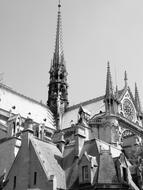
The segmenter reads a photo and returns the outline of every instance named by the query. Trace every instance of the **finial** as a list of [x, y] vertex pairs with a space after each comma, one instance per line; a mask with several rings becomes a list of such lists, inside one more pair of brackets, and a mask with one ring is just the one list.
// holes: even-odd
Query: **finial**
[[127, 77], [127, 73], [126, 70], [124, 76], [125, 86], [127, 86], [127, 79], [128, 81]]

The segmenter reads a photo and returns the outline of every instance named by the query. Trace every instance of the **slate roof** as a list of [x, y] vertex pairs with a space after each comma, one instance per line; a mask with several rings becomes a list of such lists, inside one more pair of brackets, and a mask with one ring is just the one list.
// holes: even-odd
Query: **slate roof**
[[[113, 159], [111, 155], [110, 151], [106, 150], [107, 151], [102, 151], [102, 153], [100, 155], [99, 167], [98, 176], [98, 183], [113, 183], [117, 182], [117, 176], [115, 168]], [[107, 166], [108, 163], [108, 168]]]
[[0, 121], [0, 130], [2, 130], [6, 132], [7, 132], [7, 126], [3, 123]]
[[[11, 92], [12, 93], [22, 97], [23, 98], [27, 99], [31, 101], [44, 107], [46, 107], [48, 106], [30, 97], [24, 95], [18, 92], [12, 88], [2, 83], [0, 83], [0, 88], [2, 88]], [[49, 112], [51, 112], [50, 109]]]
[[[65, 146], [65, 149], [63, 157], [63, 164], [66, 176], [66, 178], [67, 188], [71, 188], [74, 186], [78, 179], [78, 163], [85, 152], [87, 152], [88, 156], [90, 155], [92, 157], [96, 157], [97, 163], [97, 164], [101, 166], [104, 164], [104, 166], [107, 166], [107, 162], [104, 163], [105, 156], [100, 156], [100, 153], [101, 149], [106, 152], [106, 151], [111, 151], [111, 155], [107, 156], [109, 161], [113, 163], [113, 158], [118, 157], [120, 156], [121, 152], [120, 148], [117, 147], [117, 148], [111, 145], [110, 146], [110, 150], [109, 149], [109, 144], [101, 140], [94, 138], [94, 139], [87, 141], [85, 141], [83, 148], [80, 155], [79, 159], [75, 157], [75, 144]], [[97, 179], [97, 177], [95, 177], [95, 182]], [[101, 165], [98, 163], [101, 163], [102, 161], [102, 164]], [[100, 172], [101, 177], [103, 176]], [[114, 168], [110, 168], [113, 169], [114, 171]]]
[[66, 112], [67, 110], [67, 112], [80, 107], [81, 106], [85, 106], [99, 101], [104, 99], [104, 96], [99, 96], [101, 97], [93, 98], [93, 99], [82, 102], [79, 103], [71, 106], [67, 108]]
[[[71, 175], [73, 171], [74, 165], [75, 167], [75, 160], [76, 162], [75, 157], [74, 147], [76, 146], [72, 145], [69, 145], [71, 146], [67, 146], [65, 147], [63, 162], [63, 166], [65, 171], [66, 179], [67, 188], [70, 186], [71, 182], [71, 177], [72, 177]], [[78, 173], [77, 171], [76, 173]]]
[[65, 174], [64, 170], [62, 168], [62, 162], [61, 164], [62, 155], [58, 148], [54, 145], [55, 144], [45, 142], [34, 138], [32, 139], [31, 140], [32, 144], [36, 152], [39, 154], [38, 159], [39, 157], [41, 164], [42, 162], [42, 166], [46, 172], [46, 173], [49, 179], [51, 175], [55, 175], [56, 176], [57, 184], [57, 188], [66, 189]]
[[[88, 110], [88, 114], [89, 112], [91, 116], [92, 116], [99, 112], [100, 111], [104, 112], [105, 110], [105, 106], [103, 101], [104, 97], [105, 96], [100, 96], [102, 97], [95, 98], [91, 100], [79, 103], [79, 104], [71, 106], [70, 108], [69, 106], [63, 116], [62, 123], [62, 129], [68, 128], [71, 127], [71, 123], [77, 123], [79, 109], [82, 105], [82, 109], [87, 110]], [[85, 112], [87, 112], [86, 110]]]
[[[1, 93], [0, 110], [1, 110], [3, 114], [3, 110], [7, 116], [8, 118], [9, 116], [10, 110], [13, 116], [14, 115], [20, 114], [22, 118], [25, 118], [30, 117], [36, 123], [44, 123], [46, 127], [50, 128], [54, 130], [55, 130], [55, 123], [54, 119], [53, 114], [50, 110], [46, 105], [39, 102], [33, 99], [23, 95], [17, 92], [11, 88], [7, 86], [0, 83], [0, 91], [4, 93]], [[15, 108], [15, 109], [13, 108], [14, 106]]]

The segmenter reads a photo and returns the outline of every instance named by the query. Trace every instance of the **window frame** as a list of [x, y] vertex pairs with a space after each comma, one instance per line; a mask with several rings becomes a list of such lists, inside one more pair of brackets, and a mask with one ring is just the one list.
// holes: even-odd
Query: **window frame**
[[36, 185], [37, 183], [37, 172], [34, 172], [34, 173], [33, 185]]
[[89, 180], [89, 174], [88, 169], [88, 165], [84, 165], [83, 167], [82, 165], [82, 181], [85, 182]]
[[16, 176], [14, 176], [13, 183], [13, 189], [17, 188], [16, 187]]

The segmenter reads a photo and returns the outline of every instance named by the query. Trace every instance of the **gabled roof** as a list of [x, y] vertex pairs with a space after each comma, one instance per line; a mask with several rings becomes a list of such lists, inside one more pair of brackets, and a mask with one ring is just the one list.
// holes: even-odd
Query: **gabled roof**
[[31, 141], [33, 146], [35, 150], [39, 156], [37, 157], [39, 158], [41, 163], [42, 163], [42, 166], [46, 172], [46, 176], [47, 174], [50, 179], [51, 174], [56, 176], [57, 184], [57, 188], [66, 189], [65, 174], [63, 169], [62, 168], [62, 162], [61, 164], [62, 155], [58, 148], [53, 143], [49, 143], [42, 141], [38, 139], [32, 138]]
[[133, 95], [129, 86], [126, 87], [122, 90], [120, 91], [119, 100], [120, 102], [128, 90], [128, 92], [131, 98], [133, 103], [134, 103], [134, 99]]
[[83, 157], [84, 155], [88, 161], [91, 165], [91, 167], [96, 166], [98, 166], [97, 161], [95, 156], [90, 156], [92, 155], [87, 154], [86, 150], [81, 158], [81, 160], [78, 162], [80, 163]]

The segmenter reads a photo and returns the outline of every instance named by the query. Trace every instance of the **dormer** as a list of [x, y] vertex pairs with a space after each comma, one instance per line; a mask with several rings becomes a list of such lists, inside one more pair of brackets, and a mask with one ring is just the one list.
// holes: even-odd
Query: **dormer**
[[94, 182], [94, 177], [96, 173], [98, 165], [97, 162], [96, 157], [90, 155], [85, 152], [82, 156], [79, 162], [79, 182], [80, 184], [84, 184], [88, 183], [89, 184], [93, 184]]

